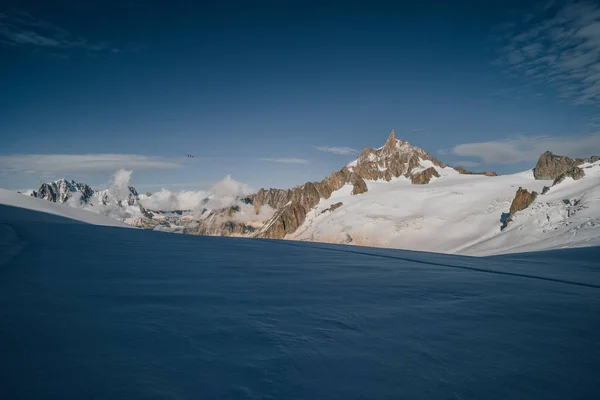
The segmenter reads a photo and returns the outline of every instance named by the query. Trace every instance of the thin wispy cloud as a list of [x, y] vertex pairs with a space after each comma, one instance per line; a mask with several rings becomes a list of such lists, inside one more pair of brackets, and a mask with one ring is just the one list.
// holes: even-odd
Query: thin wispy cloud
[[113, 171], [119, 169], [133, 169], [137, 170], [150, 169], [163, 169], [176, 168], [182, 165], [183, 160], [131, 154], [84, 154], [80, 155], [66, 154], [19, 154], [13, 155], [0, 156], [0, 171], [7, 173], [16, 173], [23, 172], [32, 173], [33, 171], [49, 173], [60, 172], [94, 172]]
[[501, 49], [500, 56], [494, 63], [509, 75], [526, 79], [529, 86], [540, 84], [550, 85], [556, 89], [559, 96], [575, 104], [600, 104], [600, 3], [589, 1], [580, 1], [576, 2], [548, 2], [545, 8], [540, 8], [536, 15], [528, 14], [519, 21], [498, 29], [493, 33]]
[[456, 165], [459, 166], [468, 168], [471, 167], [476, 167], [482, 164], [478, 163], [480, 162], [476, 162], [467, 160], [464, 160], [456, 162]]
[[355, 149], [348, 147], [339, 147], [319, 146], [315, 146], [315, 150], [316, 149], [320, 151], [327, 152], [339, 155], [355, 155], [359, 154], [359, 151]]
[[308, 160], [296, 158], [260, 158], [260, 160], [269, 162], [273, 162], [289, 164], [308, 164], [309, 162]]
[[551, 136], [517, 136], [501, 140], [473, 143], [460, 144], [451, 149], [451, 153], [458, 156], [479, 158], [484, 164], [510, 164], [522, 162], [535, 162], [544, 151], [551, 151], [557, 154], [572, 157], [588, 157], [594, 155], [600, 155], [600, 133], [584, 136], [555, 137]]
[[0, 42], [14, 46], [29, 47], [39, 49], [43, 48], [51, 50], [60, 50], [75, 49], [84, 50], [90, 52], [109, 51], [113, 53], [121, 52], [119, 48], [112, 46], [108, 43], [103, 41], [93, 41], [73, 34], [66, 29], [55, 25], [49, 22], [36, 18], [24, 11], [12, 11], [8, 14], [0, 13]]
[[600, 128], [600, 116], [596, 117], [593, 117], [588, 119], [588, 126], [593, 129]]

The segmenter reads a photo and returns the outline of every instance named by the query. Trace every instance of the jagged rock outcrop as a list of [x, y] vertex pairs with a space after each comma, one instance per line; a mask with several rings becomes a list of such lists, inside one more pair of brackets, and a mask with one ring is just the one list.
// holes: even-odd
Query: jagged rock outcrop
[[151, 229], [157, 224], [152, 221], [153, 213], [147, 210], [140, 204], [138, 192], [133, 186], [122, 188], [116, 191], [112, 189], [108, 189], [99, 191], [94, 191], [91, 187], [84, 183], [79, 183], [72, 180], [61, 179], [50, 183], [42, 183], [37, 191], [33, 191], [31, 196], [49, 201], [63, 204], [68, 202], [72, 199], [77, 199], [77, 205], [85, 206], [93, 210], [97, 207], [119, 207], [132, 206], [132, 210], [139, 209], [139, 214], [136, 210], [132, 213], [119, 213], [125, 222], [133, 226]]
[[594, 156], [587, 158], [577, 158], [573, 159], [565, 156], [558, 156], [549, 151], [547, 151], [541, 155], [533, 171], [535, 179], [542, 180], [555, 180], [562, 174], [584, 163], [594, 163], [600, 160], [600, 156]]
[[353, 188], [351, 193], [352, 195], [356, 195], [364, 193], [368, 191], [368, 188], [365, 181], [360, 177], [356, 177], [355, 176], [352, 182]]
[[322, 198], [328, 199], [334, 191], [341, 189], [348, 181], [349, 183], [351, 172], [345, 167], [340, 170], [341, 171], [334, 172], [329, 176], [324, 179], [323, 181], [315, 183], [315, 185]]
[[420, 165], [421, 160], [426, 161], [430, 161], [437, 167], [443, 168], [448, 166], [417, 147], [411, 145], [406, 141], [397, 139], [393, 129], [383, 147], [376, 149], [366, 147], [355, 161], [346, 166], [349, 172], [367, 180], [376, 180], [383, 179], [387, 181], [391, 180], [393, 177], [408, 176], [412, 175], [412, 171]]
[[254, 237], [267, 238], [282, 238], [286, 235], [294, 232], [304, 223], [307, 212], [303, 206], [297, 202], [291, 201], [277, 211], [273, 217], [265, 223], [263, 227], [257, 233]]
[[513, 200], [508, 214], [503, 223], [501, 229], [505, 229], [512, 219], [512, 217], [516, 212], [521, 211], [527, 208], [536, 198], [538, 194], [534, 190], [530, 193], [525, 189], [519, 187]]
[[80, 192], [82, 202], [87, 202], [92, 196], [94, 192], [89, 186], [83, 183], [78, 183], [72, 180], [68, 181], [65, 179], [61, 179], [50, 183], [42, 183], [37, 191], [33, 191], [30, 196], [58, 203], [65, 203], [73, 196]]
[[529, 206], [533, 202], [537, 196], [537, 192], [533, 191], [530, 193], [525, 189], [519, 187], [513, 200], [511, 204], [510, 211], [511, 214], [523, 210]]
[[323, 214], [327, 212], [332, 212], [339, 208], [343, 205], [343, 202], [339, 202], [332, 204], [330, 207], [322, 211], [321, 210], [321, 214]]
[[570, 177], [574, 180], [578, 180], [584, 177], [585, 175], [584, 170], [578, 167], [573, 167], [565, 171], [555, 178], [552, 186], [554, 186], [562, 182], [565, 178]]
[[459, 166], [460, 167], [454, 167], [455, 170], [461, 174], [468, 175], [482, 175], [491, 177], [496, 176], [497, 176], [497, 173], [492, 171], [474, 172], [468, 170], [464, 168]]
[[411, 183], [414, 184], [428, 184], [430, 181], [432, 177], [437, 177], [439, 178], [440, 176], [436, 169], [432, 167], [429, 167], [423, 171], [412, 175], [411, 178]]

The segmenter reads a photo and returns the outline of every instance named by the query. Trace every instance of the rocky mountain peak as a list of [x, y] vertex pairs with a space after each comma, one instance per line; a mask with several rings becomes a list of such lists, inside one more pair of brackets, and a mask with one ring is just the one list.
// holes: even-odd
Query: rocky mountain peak
[[550, 151], [545, 151], [540, 157], [533, 171], [535, 179], [542, 180], [554, 180], [563, 174], [586, 162], [592, 163], [600, 159], [598, 156], [593, 156], [589, 158], [575, 158], [575, 159], [564, 156], [555, 155]]
[[391, 150], [395, 148], [396, 148], [398, 140], [397, 140], [395, 131], [396, 130], [392, 129], [389, 136], [384, 145], [384, 148], [387, 148]]
[[64, 203], [76, 193], [81, 193], [82, 200], [86, 201], [93, 195], [94, 191], [87, 185], [83, 183], [78, 183], [73, 180], [69, 181], [63, 178], [49, 183], [42, 183], [37, 191], [32, 192], [30, 196], [60, 203]]
[[375, 149], [367, 147], [362, 151], [356, 160], [348, 164], [346, 167], [350, 173], [355, 174], [364, 179], [373, 180], [384, 179], [389, 182], [393, 177], [406, 176], [411, 176], [415, 168], [419, 167], [422, 161], [431, 161], [435, 166], [442, 167], [446, 166], [420, 148], [412, 145], [408, 142], [401, 139], [397, 139], [395, 131], [392, 130], [386, 142], [382, 147]]

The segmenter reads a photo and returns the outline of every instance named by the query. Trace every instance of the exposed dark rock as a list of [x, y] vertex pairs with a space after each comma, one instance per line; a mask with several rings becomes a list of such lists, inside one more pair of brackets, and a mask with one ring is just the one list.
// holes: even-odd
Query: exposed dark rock
[[411, 177], [411, 182], [414, 184], [428, 184], [430, 181], [432, 177], [440, 177], [439, 173], [437, 171], [434, 167], [430, 167], [419, 173], [413, 174]]
[[585, 175], [584, 170], [578, 167], [573, 167], [566, 171], [565, 171], [555, 178], [552, 186], [554, 186], [562, 182], [565, 178], [570, 177], [574, 180], [578, 180], [584, 177]]
[[600, 156], [594, 156], [587, 158], [578, 158], [574, 159], [567, 157], [554, 155], [552, 152], [548, 151], [541, 155], [534, 169], [534, 175], [535, 179], [555, 180], [564, 173], [584, 163], [593, 163], [600, 160]]
[[512, 216], [517, 212], [523, 210], [529, 206], [536, 198], [538, 194], [534, 190], [530, 193], [525, 189], [519, 187], [513, 200], [511, 204], [510, 211], [504, 220], [504, 222], [501, 228], [503, 230], [508, 224], [512, 220]]
[[273, 217], [264, 224], [264, 228], [257, 232], [255, 236], [263, 238], [282, 238], [286, 235], [294, 232], [301, 226], [305, 219], [307, 212], [301, 204], [291, 201], [275, 213]]
[[328, 208], [322, 211], [321, 210], [321, 214], [323, 214], [327, 212], [332, 212], [342, 206], [343, 204], [342, 202], [338, 202], [334, 204], [333, 204]]
[[37, 192], [35, 190], [32, 194], [32, 196], [42, 199], [54, 202], [58, 201], [57, 200], [57, 196], [55, 190], [55, 188], [50, 184], [46, 183], [42, 183]]
[[33, 197], [39, 198], [54, 202], [64, 203], [76, 193], [79, 192], [81, 195], [81, 202], [86, 203], [95, 192], [87, 185], [83, 183], [78, 183], [74, 181], [67, 181], [66, 178], [49, 183], [42, 183], [37, 191], [35, 191], [30, 195]]
[[519, 187], [514, 198], [510, 208], [510, 213], [513, 214], [516, 212], [523, 210], [529, 206], [533, 202], [537, 196], [537, 192], [533, 191], [530, 193], [525, 189]]
[[548, 186], [544, 186], [541, 194], [543, 195], [547, 193], [550, 189], [550, 187]]
[[352, 195], [356, 195], [364, 193], [368, 191], [368, 188], [364, 180], [360, 177], [355, 177], [352, 182], [353, 188], [351, 193]]
[[455, 170], [461, 174], [470, 175], [482, 175], [491, 177], [493, 176], [497, 176], [497, 173], [492, 171], [477, 172], [473, 172], [459, 166], [460, 167], [454, 167]]

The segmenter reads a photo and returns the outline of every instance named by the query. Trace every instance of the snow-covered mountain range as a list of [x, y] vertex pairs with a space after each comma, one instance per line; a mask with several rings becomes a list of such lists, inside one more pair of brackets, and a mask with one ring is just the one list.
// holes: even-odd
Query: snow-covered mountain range
[[186, 203], [187, 209], [160, 210], [160, 193], [139, 194], [129, 183], [129, 171], [116, 176], [108, 189], [95, 191], [86, 184], [63, 180], [44, 184], [30, 196], [110, 216], [133, 226], [151, 229], [190, 234], [257, 237], [341, 243], [461, 254], [480, 255], [600, 244], [600, 158], [572, 159], [547, 152], [541, 156], [534, 169], [517, 174], [498, 176], [492, 172], [475, 173], [445, 164], [423, 150], [397, 138], [393, 130], [384, 145], [378, 149], [364, 148], [358, 158], [319, 182], [309, 182], [291, 189], [262, 189], [255, 193], [235, 192], [224, 201], [214, 201], [221, 195], [215, 190]]

